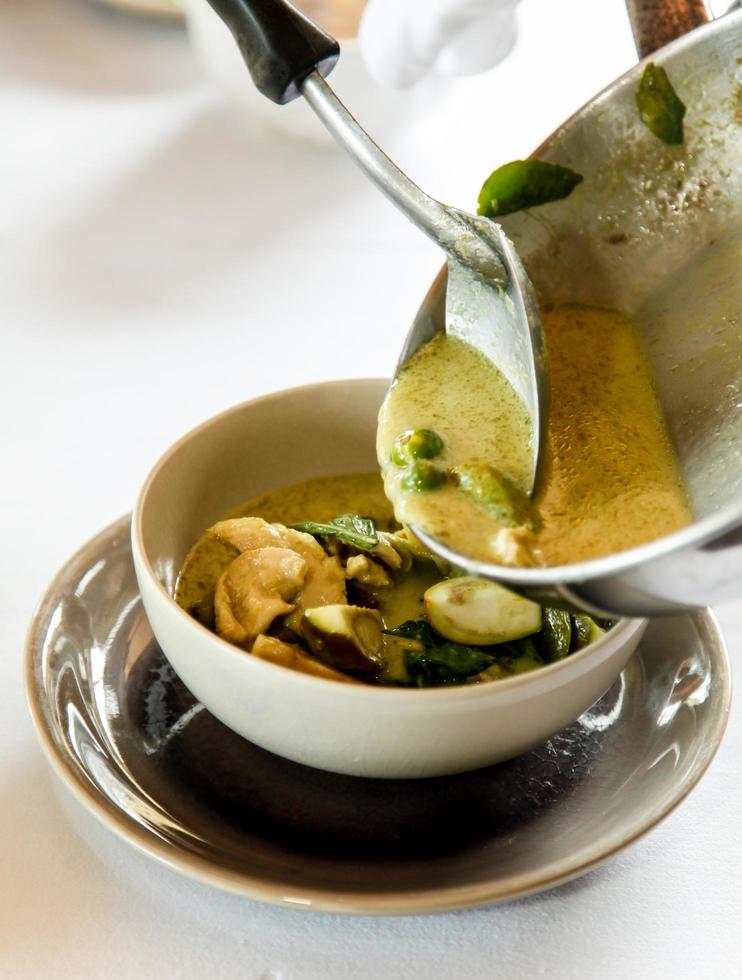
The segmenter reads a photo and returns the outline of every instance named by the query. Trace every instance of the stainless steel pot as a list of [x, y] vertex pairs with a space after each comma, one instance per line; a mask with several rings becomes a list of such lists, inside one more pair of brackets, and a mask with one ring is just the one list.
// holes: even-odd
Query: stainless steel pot
[[[644, 61], [613, 83], [552, 134], [533, 156], [572, 167], [585, 176], [578, 193], [545, 209], [511, 215], [501, 222], [516, 246], [542, 302], [566, 301], [617, 307], [630, 314], [643, 333], [663, 411], [684, 472], [697, 519], [692, 526], [647, 545], [588, 562], [544, 569], [498, 568], [471, 561], [466, 570], [508, 582], [541, 599], [569, 602], [598, 613], [634, 616], [668, 614], [742, 595], [742, 333], [740, 260], [742, 256], [742, 10], [709, 23], [702, 0], [626, 0], [640, 56], [664, 66], [687, 107], [684, 146], [666, 147], [639, 122], [634, 99]], [[435, 331], [443, 327], [446, 283], [444, 270], [435, 280], [416, 317], [414, 328]]]

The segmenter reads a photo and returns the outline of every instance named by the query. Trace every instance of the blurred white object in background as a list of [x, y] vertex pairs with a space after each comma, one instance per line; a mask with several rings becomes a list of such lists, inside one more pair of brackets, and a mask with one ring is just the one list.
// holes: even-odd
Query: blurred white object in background
[[96, 0], [103, 5], [135, 13], [180, 20], [183, 15], [180, 0]]
[[[362, 57], [357, 35], [366, 0], [293, 0], [295, 5], [337, 38], [341, 47], [341, 57], [329, 80], [348, 107], [373, 135], [384, 141], [430, 106], [439, 87], [435, 79], [427, 79], [408, 91], [400, 92], [383, 87], [371, 77]], [[208, 73], [230, 97], [243, 106], [253, 118], [293, 137], [330, 144], [334, 142], [302, 98], [284, 106], [275, 105], [257, 91], [235, 42], [226, 26], [205, 0], [182, 0], [190, 36], [197, 54]]]
[[430, 73], [450, 76], [471, 75], [488, 70], [504, 59], [511, 51], [516, 39], [516, 7], [519, 0], [369, 0], [360, 27], [359, 39], [363, 56], [372, 76], [381, 84], [402, 88], [413, 85]]

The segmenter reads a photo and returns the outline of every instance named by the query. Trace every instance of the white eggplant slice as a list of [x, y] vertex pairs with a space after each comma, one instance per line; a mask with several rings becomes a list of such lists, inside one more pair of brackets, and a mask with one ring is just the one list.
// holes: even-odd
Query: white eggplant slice
[[605, 630], [588, 615], [573, 615], [574, 630], [576, 634], [577, 644], [576, 642], [577, 649], [581, 649], [600, 639], [605, 634]]
[[517, 594], [494, 582], [469, 576], [465, 576], [439, 582], [428, 589], [424, 596], [425, 607], [431, 625], [446, 638], [457, 643], [476, 645], [492, 645], [522, 638], [538, 631], [542, 623], [542, 613], [540, 605]]
[[383, 666], [382, 656], [383, 640], [381, 615], [375, 610], [344, 604], [330, 604], [305, 610], [302, 622], [302, 632], [305, 640], [313, 654], [325, 663], [338, 670], [356, 673], [377, 673]]

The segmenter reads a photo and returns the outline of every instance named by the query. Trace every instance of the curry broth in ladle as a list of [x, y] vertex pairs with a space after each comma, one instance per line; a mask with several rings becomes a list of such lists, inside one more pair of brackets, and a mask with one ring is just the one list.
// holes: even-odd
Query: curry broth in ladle
[[551, 409], [541, 480], [530, 503], [523, 492], [530, 466], [531, 436], [528, 414], [504, 376], [473, 347], [440, 333], [411, 358], [387, 396], [379, 416], [378, 453], [387, 492], [400, 522], [415, 525], [472, 559], [516, 565], [558, 565], [592, 559], [640, 545], [690, 524], [692, 516], [676, 457], [664, 423], [639, 335], [632, 322], [619, 311], [574, 305], [546, 307], [541, 313], [549, 354]]

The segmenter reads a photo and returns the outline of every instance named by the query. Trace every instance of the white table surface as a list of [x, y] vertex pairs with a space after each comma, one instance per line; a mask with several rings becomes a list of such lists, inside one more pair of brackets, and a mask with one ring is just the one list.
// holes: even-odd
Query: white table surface
[[[82, 0], [5, 0], [0, 9], [0, 376], [2, 558], [0, 576], [0, 976], [13, 978], [126, 977], [321, 980], [328, 978], [679, 978], [740, 977], [742, 861], [742, 710], [736, 705], [724, 744], [706, 777], [685, 804], [644, 840], [578, 882], [506, 906], [427, 917], [373, 919], [301, 914], [258, 904], [193, 883], [133, 852], [90, 817], [51, 776], [33, 735], [20, 678], [24, 633], [36, 602], [54, 571], [83, 541], [130, 508], [140, 482], [154, 459], [182, 432], [220, 409], [265, 391], [313, 380], [389, 373], [403, 333], [439, 262], [434, 249], [370, 189], [340, 154], [278, 139], [240, 119], [201, 76], [182, 31], [105, 12]], [[521, 15], [521, 40], [508, 62], [475, 82], [460, 82], [432, 113], [391, 144], [399, 160], [424, 186], [448, 202], [471, 207], [482, 177], [498, 163], [527, 154], [555, 125], [632, 62], [634, 54], [621, 0], [525, 0]], [[734, 660], [742, 656], [741, 603], [719, 611]]]

